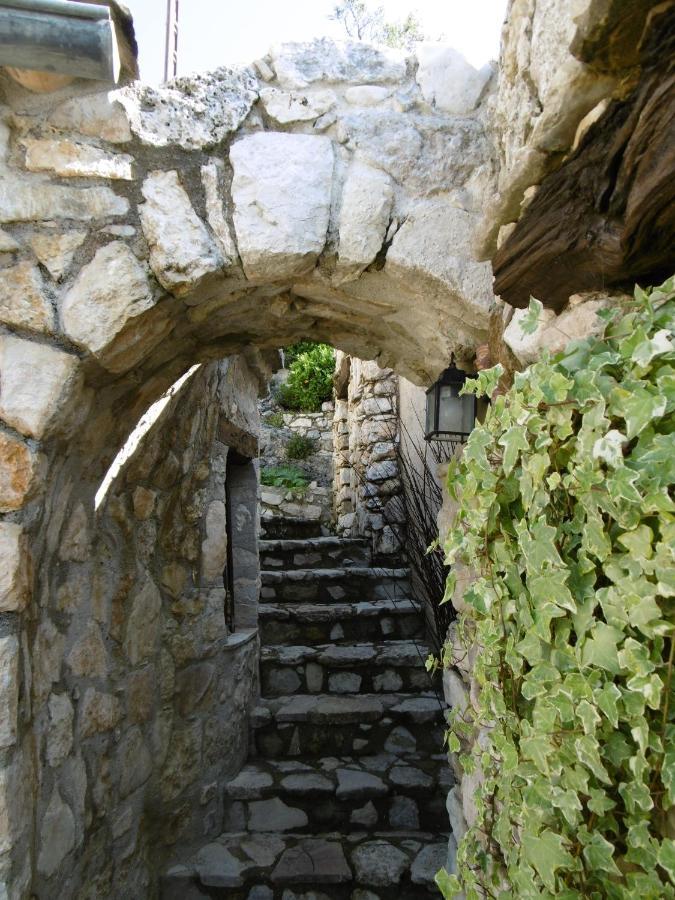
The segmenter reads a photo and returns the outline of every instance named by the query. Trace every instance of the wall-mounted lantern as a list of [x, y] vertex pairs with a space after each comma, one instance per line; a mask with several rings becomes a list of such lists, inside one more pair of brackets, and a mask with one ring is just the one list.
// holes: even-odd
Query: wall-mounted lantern
[[458, 443], [465, 442], [474, 427], [476, 418], [476, 397], [472, 394], [459, 396], [467, 377], [464, 372], [452, 365], [444, 371], [436, 382], [426, 393], [426, 407], [425, 440]]

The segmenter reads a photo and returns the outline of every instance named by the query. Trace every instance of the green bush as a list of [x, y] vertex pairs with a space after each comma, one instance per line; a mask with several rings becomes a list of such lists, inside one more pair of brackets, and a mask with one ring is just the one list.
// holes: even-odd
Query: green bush
[[299, 341], [283, 349], [285, 367], [289, 368], [301, 354], [305, 353], [314, 349], [317, 345], [317, 343], [312, 341]]
[[280, 428], [284, 426], [284, 420], [283, 413], [279, 411], [268, 414], [264, 419], [264, 423], [270, 427], [276, 428]]
[[332, 379], [335, 365], [333, 348], [325, 344], [311, 344], [308, 349], [302, 351], [295, 357], [289, 368], [288, 381], [279, 389], [277, 400], [283, 406], [289, 409], [310, 412], [319, 411], [322, 403], [332, 398]]
[[[478, 579], [462, 594], [471, 616], [459, 618], [460, 641], [479, 646], [474, 673], [481, 691], [476, 707], [452, 711], [448, 741], [467, 774], [481, 770], [485, 780], [475, 794], [478, 819], [459, 844], [457, 875], [439, 872], [436, 880], [446, 899], [464, 890], [468, 900], [479, 898], [609, 898], [619, 900], [675, 898], [675, 843], [672, 838], [675, 797], [675, 698], [673, 692], [675, 565], [675, 278], [647, 294], [636, 288], [635, 303], [607, 314], [604, 337], [575, 342], [563, 354], [543, 359], [519, 374], [507, 396], [495, 396], [485, 421], [470, 436], [461, 461], [450, 469], [449, 487], [460, 507], [445, 545], [448, 565], [462, 563], [478, 571]], [[492, 394], [500, 366], [471, 381]], [[445, 598], [453, 596], [456, 578], [451, 572]], [[453, 659], [448, 645], [443, 663]]]
[[262, 468], [260, 474], [260, 480], [263, 485], [283, 488], [296, 491], [305, 489], [309, 483], [303, 472], [298, 467], [287, 465], [268, 467]]
[[315, 439], [303, 436], [299, 434], [293, 434], [289, 439], [285, 447], [286, 456], [290, 459], [302, 460], [306, 459], [317, 451], [318, 443]]

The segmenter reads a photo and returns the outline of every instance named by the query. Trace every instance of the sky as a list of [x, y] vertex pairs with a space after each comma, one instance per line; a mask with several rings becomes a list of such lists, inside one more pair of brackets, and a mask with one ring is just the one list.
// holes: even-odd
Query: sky
[[[265, 54], [273, 44], [286, 41], [306, 41], [319, 36], [346, 37], [342, 27], [329, 19], [333, 6], [332, 0], [180, 0], [178, 74], [209, 70], [228, 64], [248, 63]], [[409, 12], [415, 12], [425, 34], [435, 40], [439, 38], [459, 50], [476, 68], [497, 57], [500, 33], [507, 0], [380, 0], [372, 5], [383, 5], [387, 20], [401, 20]], [[166, 0], [125, 0], [134, 17], [142, 80], [154, 84], [161, 82], [163, 76]]]

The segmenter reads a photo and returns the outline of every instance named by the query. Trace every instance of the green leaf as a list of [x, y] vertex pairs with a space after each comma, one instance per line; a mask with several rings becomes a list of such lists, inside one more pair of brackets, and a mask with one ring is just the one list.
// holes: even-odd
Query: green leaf
[[618, 653], [618, 646], [624, 637], [624, 633], [619, 629], [598, 621], [591, 631], [583, 646], [582, 659], [583, 665], [588, 666], [592, 665], [605, 669], [614, 674], [618, 674], [621, 670]]
[[522, 841], [525, 858], [535, 870], [548, 890], [552, 892], [556, 891], [556, 883], [555, 872], [561, 868], [575, 868], [574, 858], [568, 851], [562, 836], [549, 830], [545, 830], [538, 836], [525, 833], [522, 837]]
[[444, 867], [437, 872], [434, 879], [436, 884], [445, 900], [451, 900], [462, 892], [462, 888], [456, 875], [450, 875]]
[[583, 855], [590, 868], [591, 872], [599, 871], [605, 871], [613, 875], [620, 875], [620, 871], [614, 862], [613, 858], [615, 851], [614, 846], [601, 835], [597, 832], [592, 835], [590, 840], [585, 846], [583, 850]]
[[531, 335], [535, 333], [539, 325], [540, 318], [543, 308], [543, 304], [534, 297], [530, 297], [530, 299], [527, 313], [520, 318], [519, 324], [523, 335]]
[[675, 840], [664, 837], [658, 853], [658, 863], [667, 873], [671, 881], [675, 884]]
[[627, 441], [626, 437], [617, 430], [613, 429], [605, 434], [602, 438], [598, 438], [593, 445], [592, 454], [593, 459], [605, 461], [609, 466], [615, 468], [623, 463], [623, 447]]
[[499, 439], [499, 443], [504, 449], [503, 468], [506, 475], [512, 471], [517, 461], [521, 451], [529, 449], [529, 443], [525, 431], [522, 426], [517, 425], [510, 428]]

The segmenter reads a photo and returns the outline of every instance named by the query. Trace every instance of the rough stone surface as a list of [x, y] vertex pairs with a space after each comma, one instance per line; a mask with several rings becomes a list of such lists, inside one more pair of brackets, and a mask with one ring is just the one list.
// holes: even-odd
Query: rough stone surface
[[338, 272], [344, 273], [343, 277], [356, 276], [372, 262], [381, 248], [389, 224], [393, 201], [393, 185], [387, 174], [370, 166], [356, 162], [350, 167], [343, 190], [339, 227], [339, 245]]
[[4, 612], [20, 610], [24, 607], [28, 597], [28, 557], [27, 540], [20, 525], [12, 522], [0, 522], [0, 556], [3, 562], [0, 572], [0, 611]]
[[394, 846], [384, 841], [372, 841], [358, 846], [352, 856], [356, 876], [361, 883], [374, 886], [386, 886], [398, 884], [403, 873], [408, 865], [408, 857], [400, 850]]
[[21, 508], [29, 497], [35, 483], [36, 476], [40, 471], [39, 459], [26, 443], [7, 434], [0, 433], [0, 512], [11, 512]]
[[250, 811], [249, 828], [253, 831], [286, 831], [304, 827], [308, 821], [306, 814], [301, 810], [290, 807], [278, 798], [274, 798], [269, 800], [255, 801], [250, 804]]
[[222, 162], [214, 159], [207, 164], [201, 167], [201, 176], [204, 189], [207, 215], [207, 221], [218, 241], [225, 265], [230, 265], [237, 261], [238, 253], [224, 209], [220, 183], [222, 179]]
[[19, 678], [19, 643], [14, 634], [0, 638], [0, 748], [6, 748], [16, 743], [17, 729]]
[[196, 214], [176, 171], [157, 171], [150, 174], [143, 183], [142, 190], [146, 202], [140, 206], [139, 211], [143, 230], [150, 249], [150, 264], [160, 283], [168, 290], [179, 295], [194, 287], [205, 277], [218, 271], [224, 264], [223, 258], [204, 225]]
[[127, 323], [132, 318], [141, 314], [152, 307], [155, 302], [143, 267], [126, 244], [117, 240], [98, 250], [91, 262], [83, 268], [64, 300], [61, 311], [61, 315], [64, 331], [76, 343], [95, 355], [100, 355]]
[[323, 37], [309, 44], [286, 43], [272, 48], [271, 55], [276, 77], [283, 87], [299, 89], [319, 81], [331, 83], [350, 82], [378, 84], [399, 81], [405, 76], [405, 64], [403, 56], [383, 52], [364, 43], [349, 42], [339, 43]]
[[416, 47], [416, 55], [419, 62], [416, 78], [425, 100], [437, 108], [454, 115], [464, 115], [471, 112], [476, 106], [493, 72], [488, 64], [478, 71], [456, 50], [451, 47], [437, 43], [422, 43]]
[[66, 393], [78, 363], [76, 357], [53, 347], [28, 341], [7, 334], [0, 336], [0, 416], [8, 424], [30, 437], [41, 438], [58, 410], [60, 400]]
[[325, 137], [266, 132], [241, 139], [231, 146], [230, 157], [234, 171], [232, 186], [234, 219], [238, 248], [247, 277], [252, 280], [278, 279], [306, 272], [312, 268], [325, 243], [329, 217], [334, 159], [331, 142]]
[[331, 91], [317, 91], [309, 93], [298, 93], [290, 91], [283, 91], [273, 88], [267, 88], [260, 91], [260, 101], [270, 117], [280, 124], [285, 124], [304, 121], [313, 121], [329, 111], [336, 103], [335, 93]]
[[41, 139], [26, 141], [26, 168], [30, 171], [51, 171], [60, 176], [69, 177], [93, 177], [128, 180], [132, 180], [132, 157], [125, 154], [112, 154], [90, 145], [66, 140]]
[[8, 325], [21, 327], [50, 334], [54, 327], [54, 312], [45, 292], [45, 287], [38, 268], [25, 261], [14, 267], [3, 270], [3, 289], [0, 298], [0, 322]]
[[178, 78], [158, 88], [154, 88], [138, 83], [110, 95], [112, 99], [120, 102], [126, 110], [130, 127], [143, 143], [156, 147], [177, 145], [187, 150], [205, 149], [218, 143], [242, 123], [258, 96], [256, 80], [250, 71], [245, 69], [236, 70], [223, 67], [212, 72]]
[[87, 231], [71, 231], [62, 233], [44, 232], [32, 235], [30, 239], [30, 244], [36, 256], [55, 281], [60, 281], [70, 268], [75, 252], [82, 244], [87, 236]]
[[55, 787], [42, 821], [40, 836], [40, 848], [37, 862], [38, 870], [49, 878], [56, 871], [64, 858], [75, 847], [75, 822], [72, 811], [62, 798]]
[[59, 105], [50, 116], [49, 124], [58, 130], [71, 131], [113, 143], [124, 143], [130, 141], [132, 136], [124, 110], [120, 103], [114, 100], [114, 94], [100, 92], [88, 96], [72, 98]]

